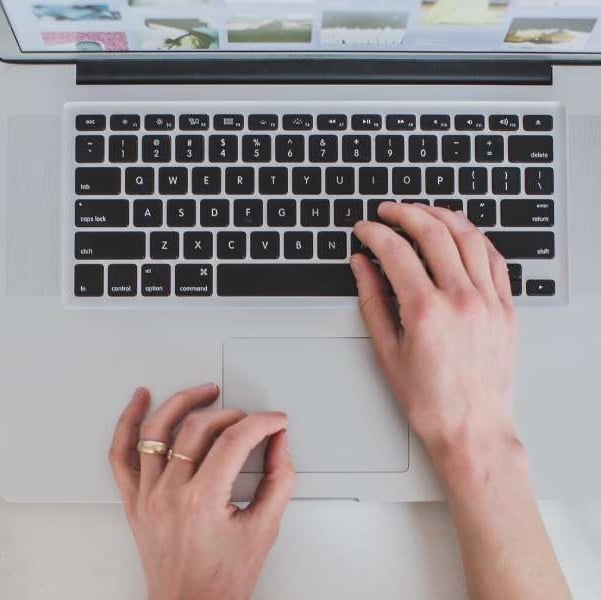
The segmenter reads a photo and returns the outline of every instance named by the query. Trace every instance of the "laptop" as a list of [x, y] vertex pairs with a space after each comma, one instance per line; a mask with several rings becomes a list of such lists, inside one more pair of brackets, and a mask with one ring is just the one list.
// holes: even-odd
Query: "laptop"
[[[107, 0], [89, 5], [2, 0], [0, 15], [0, 291], [0, 497], [13, 502], [113, 501], [118, 498], [106, 458], [115, 421], [137, 385], [148, 386], [156, 405], [179, 389], [214, 380], [223, 392], [211, 409], [284, 410], [290, 415], [291, 448], [299, 474], [295, 497], [396, 501], [433, 501], [444, 497], [424, 450], [409, 428], [379, 372], [357, 307], [356, 288], [348, 264], [352, 252], [369, 252], [351, 234], [358, 219], [377, 219], [377, 205], [384, 200], [429, 204], [464, 211], [506, 257], [520, 324], [515, 407], [521, 436], [528, 449], [539, 497], [601, 497], [601, 456], [598, 431], [601, 420], [601, 102], [601, 7], [589, 1], [551, 2], [504, 0], [373, 2], [368, 12], [360, 2], [239, 2], [220, 0]], [[260, 449], [249, 460], [234, 489], [237, 500], [249, 499], [262, 472]]]

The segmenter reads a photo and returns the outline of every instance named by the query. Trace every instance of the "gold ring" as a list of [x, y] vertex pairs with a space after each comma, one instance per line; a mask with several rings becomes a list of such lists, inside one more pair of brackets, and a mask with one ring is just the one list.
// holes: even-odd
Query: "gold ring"
[[173, 449], [169, 449], [167, 453], [167, 460], [172, 460], [170, 459], [176, 458], [195, 465], [195, 461], [191, 458], [185, 455], [178, 453], [174, 452]]
[[142, 454], [155, 455], [166, 455], [168, 451], [168, 447], [167, 443], [150, 440], [140, 440], [137, 445], [137, 449], [138, 453]]

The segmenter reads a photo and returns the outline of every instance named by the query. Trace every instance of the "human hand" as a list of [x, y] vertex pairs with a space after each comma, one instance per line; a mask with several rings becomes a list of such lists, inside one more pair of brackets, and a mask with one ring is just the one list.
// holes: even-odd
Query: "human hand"
[[416, 242], [431, 274], [430, 278], [412, 245], [387, 225], [371, 222], [359, 222], [355, 228], [356, 235], [378, 258], [400, 305], [400, 310], [395, 305], [377, 268], [364, 255], [353, 255], [351, 265], [357, 279], [361, 310], [371, 336], [379, 362], [414, 431], [420, 436], [436, 464], [453, 448], [460, 451], [481, 450], [488, 444], [503, 440], [513, 444], [515, 436], [512, 407], [516, 329], [510, 285], [505, 261], [489, 241], [462, 214], [439, 208], [384, 203], [379, 206], [379, 215], [387, 223], [406, 232]]
[[[118, 422], [110, 452], [110, 459], [145, 572], [150, 600], [246, 600], [251, 596], [267, 556], [276, 539], [281, 519], [292, 493], [295, 477], [287, 446], [287, 417], [281, 413], [263, 413], [247, 416], [239, 411], [189, 412], [196, 408], [210, 404], [220, 395], [217, 386], [211, 384], [177, 393], [145, 420], [151, 398], [144, 388], [138, 389]], [[231, 503], [232, 486], [252, 449], [266, 438], [270, 438], [265, 460], [265, 474], [250, 505], [243, 511]], [[162, 455], [137, 454], [136, 449], [139, 439], [166, 442], [177, 454], [192, 458], [194, 463], [175, 456], [168, 462]]]

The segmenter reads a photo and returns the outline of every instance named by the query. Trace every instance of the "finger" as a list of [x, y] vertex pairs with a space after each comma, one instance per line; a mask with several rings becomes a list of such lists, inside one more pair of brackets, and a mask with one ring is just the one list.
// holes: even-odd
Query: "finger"
[[242, 469], [250, 453], [254, 449], [266, 438], [286, 428], [287, 424], [287, 417], [282, 413], [270, 412], [268, 413], [259, 413], [251, 415], [225, 430], [215, 442], [197, 473], [192, 480], [203, 484], [208, 482], [209, 486], [214, 491], [218, 502], [226, 506], [230, 502], [233, 483]]
[[139, 438], [140, 427], [148, 410], [150, 402], [149, 392], [144, 388], [138, 388], [124, 411], [121, 415], [116, 426], [112, 443], [109, 453], [109, 460], [111, 464], [115, 479], [124, 502], [128, 504], [138, 491], [139, 481], [139, 456], [136, 449]]
[[350, 264], [356, 279], [359, 293], [359, 302], [361, 313], [373, 342], [376, 353], [380, 361], [384, 364], [394, 355], [398, 347], [400, 326], [399, 320], [392, 306], [390, 297], [383, 278], [376, 267], [367, 257], [358, 254], [351, 257]]
[[280, 431], [272, 436], [267, 447], [264, 468], [264, 475], [255, 493], [253, 501], [248, 508], [237, 515], [243, 518], [257, 519], [263, 526], [270, 528], [275, 526], [277, 531], [279, 523], [292, 496], [296, 479], [296, 474], [290, 456], [288, 446], [288, 431]]
[[[213, 383], [179, 392], [174, 395], [162, 405], [141, 425], [141, 439], [160, 441], [169, 444], [171, 440], [173, 430], [176, 426], [192, 409], [210, 405], [218, 396], [220, 389]], [[140, 491], [146, 495], [156, 483], [164, 468], [166, 460], [164, 456], [141, 454], [141, 480]]]
[[491, 270], [492, 278], [500, 299], [503, 304], [507, 307], [513, 306], [513, 298], [506, 259], [497, 250], [489, 239], [485, 237]]
[[385, 273], [401, 305], [408, 305], [421, 297], [426, 296], [436, 290], [426, 271], [413, 248], [404, 238], [385, 225], [373, 222], [361, 221], [355, 225], [354, 232], [363, 244], [370, 248], [380, 262]]
[[174, 487], [189, 481], [198, 466], [204, 459], [218, 436], [228, 427], [236, 423], [246, 416], [242, 411], [234, 410], [228, 410], [212, 413], [205, 413], [195, 412], [186, 417], [172, 446], [174, 453], [188, 457], [195, 462], [189, 462], [176, 456], [169, 461], [160, 479], [160, 485], [166, 487]]
[[473, 287], [460, 257], [459, 251], [447, 226], [441, 221], [428, 212], [420, 205], [383, 203], [379, 206], [378, 213], [383, 220], [392, 225], [399, 226], [416, 242], [432, 274], [434, 280], [438, 287], [444, 290], [454, 290]]
[[446, 225], [459, 251], [462, 262], [469, 277], [474, 285], [486, 298], [498, 300], [498, 294], [492, 278], [491, 267], [485, 236], [468, 220], [462, 211], [454, 212], [441, 208], [424, 206], [422, 210], [427, 211]]

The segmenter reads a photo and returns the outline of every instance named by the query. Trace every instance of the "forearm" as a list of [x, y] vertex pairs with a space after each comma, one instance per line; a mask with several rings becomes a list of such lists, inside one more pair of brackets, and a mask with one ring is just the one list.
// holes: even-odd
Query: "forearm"
[[509, 438], [498, 442], [488, 441], [477, 448], [448, 447], [436, 455], [435, 464], [447, 493], [450, 508], [458, 534], [468, 585], [469, 595], [472, 600], [538, 600], [564, 600], [572, 598], [558, 563], [540, 515], [530, 480], [525, 451], [516, 439]]

